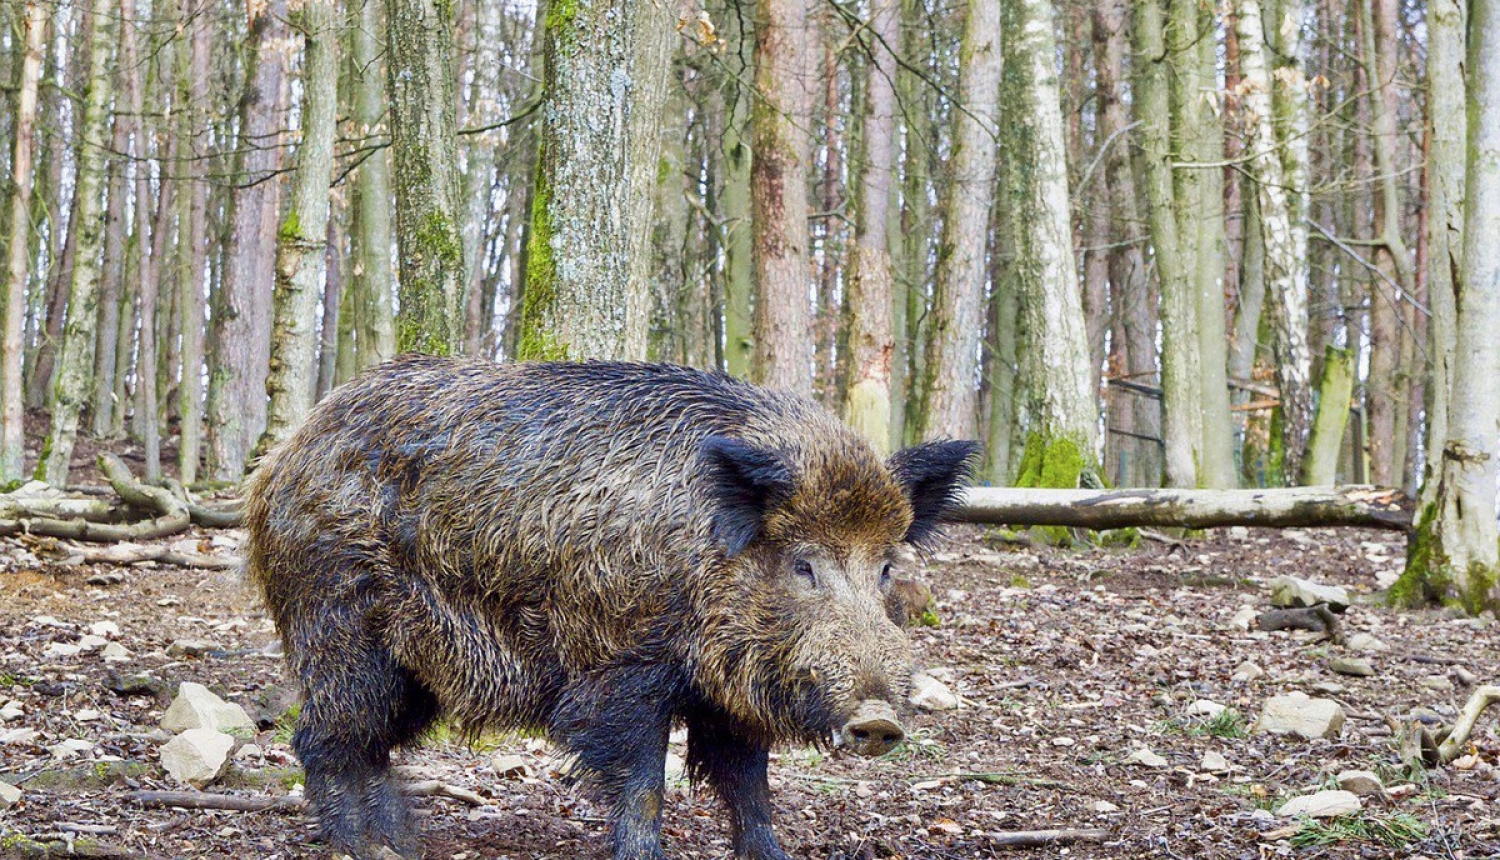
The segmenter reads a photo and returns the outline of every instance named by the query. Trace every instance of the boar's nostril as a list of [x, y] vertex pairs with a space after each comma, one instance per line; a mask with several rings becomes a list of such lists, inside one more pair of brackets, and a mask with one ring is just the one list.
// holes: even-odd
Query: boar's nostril
[[904, 737], [904, 731], [890, 704], [879, 700], [865, 700], [841, 729], [841, 740], [856, 753], [865, 756], [877, 756], [890, 752]]

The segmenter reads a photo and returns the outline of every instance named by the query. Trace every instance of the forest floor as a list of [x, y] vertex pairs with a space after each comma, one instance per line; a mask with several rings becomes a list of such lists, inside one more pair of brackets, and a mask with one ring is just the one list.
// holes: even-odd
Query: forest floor
[[[997, 831], [1103, 827], [1107, 841], [1031, 850], [1033, 856], [1097, 858], [1500, 857], [1500, 714], [1485, 713], [1466, 758], [1430, 773], [1403, 771], [1386, 718], [1424, 709], [1450, 719], [1474, 686], [1500, 677], [1500, 623], [1437, 611], [1398, 614], [1379, 605], [1379, 583], [1399, 570], [1403, 549], [1397, 536], [1356, 530], [1213, 530], [1175, 544], [1148, 540], [1135, 547], [1066, 549], [1014, 545], [978, 529], [954, 528], [947, 544], [908, 571], [932, 586], [942, 626], [913, 630], [917, 659], [962, 697], [959, 709], [913, 716], [910, 742], [878, 761], [807, 749], [781, 750], [771, 766], [782, 843], [794, 857], [816, 860], [977, 858], [1000, 856]], [[301, 790], [284, 711], [294, 698], [273, 647], [273, 627], [236, 571], [78, 564], [65, 543], [4, 538], [0, 543], [0, 710], [0, 780], [19, 785], [22, 799], [0, 813], [0, 857], [19, 856], [12, 837], [97, 839], [147, 858], [305, 858], [326, 856], [310, 821], [298, 813], [144, 809], [127, 798], [133, 789], [179, 789], [159, 765], [160, 718], [177, 682], [198, 681], [268, 722], [213, 791], [261, 795]], [[488, 736], [472, 746], [443, 732], [399, 756], [411, 776], [471, 789], [479, 806], [438, 796], [415, 800], [429, 859], [605, 857], [601, 808], [559, 776], [544, 740]], [[1244, 606], [1266, 608], [1266, 582], [1284, 573], [1348, 587], [1357, 599], [1343, 620], [1347, 633], [1372, 633], [1387, 649], [1366, 654], [1376, 672], [1368, 678], [1333, 674], [1329, 661], [1354, 654], [1304, 633], [1248, 631], [1232, 621]], [[672, 858], [727, 858], [726, 820], [712, 798], [676, 780], [665, 813], [665, 851]], [[1332, 741], [1245, 733], [1267, 698], [1294, 690], [1336, 698], [1348, 714], [1340, 736]], [[1322, 823], [1276, 818], [1272, 811], [1290, 797], [1328, 786], [1343, 769], [1373, 769], [1391, 792], [1355, 816]], [[64, 655], [97, 622], [132, 655], [109, 663], [96, 650]], [[178, 537], [199, 552], [234, 555], [243, 532], [223, 529]], [[157, 694], [121, 695], [119, 677], [144, 673]], [[1200, 698], [1231, 709], [1214, 720], [1189, 714]], [[525, 767], [497, 774], [496, 755], [519, 755]], [[1247, 660], [1266, 673], [1252, 682], [1231, 679]], [[1206, 771], [1203, 757], [1212, 750], [1225, 762]], [[1141, 748], [1164, 758], [1143, 765]]]

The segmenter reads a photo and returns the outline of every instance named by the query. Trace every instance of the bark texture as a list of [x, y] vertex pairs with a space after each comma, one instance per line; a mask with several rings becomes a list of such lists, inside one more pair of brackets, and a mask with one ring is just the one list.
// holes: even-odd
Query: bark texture
[[[346, 293], [355, 329], [357, 368], [370, 367], [390, 359], [396, 354], [393, 302], [394, 281], [391, 264], [393, 225], [389, 201], [391, 197], [390, 166], [387, 148], [380, 147], [361, 162], [354, 177], [351, 201], [351, 271]], [[357, 25], [350, 28], [355, 133], [369, 145], [374, 145], [381, 132], [385, 103], [384, 77], [380, 74], [382, 43], [377, 37], [384, 33], [381, 0], [361, 0]]]

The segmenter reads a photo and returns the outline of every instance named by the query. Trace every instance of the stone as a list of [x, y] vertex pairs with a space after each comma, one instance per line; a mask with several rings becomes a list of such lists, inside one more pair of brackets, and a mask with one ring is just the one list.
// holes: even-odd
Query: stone
[[149, 673], [142, 672], [123, 676], [111, 670], [106, 676], [103, 683], [104, 688], [123, 696], [152, 696], [163, 699], [169, 695], [168, 684]]
[[71, 643], [54, 642], [47, 647], [43, 652], [42, 657], [45, 660], [53, 660], [66, 659], [74, 657], [81, 653], [82, 649], [79, 645]]
[[36, 740], [40, 735], [37, 730], [30, 728], [15, 728], [0, 733], [0, 745], [7, 744], [23, 744], [30, 743]]
[[1241, 682], [1248, 682], [1256, 680], [1265, 676], [1265, 671], [1255, 663], [1250, 661], [1245, 661], [1238, 665], [1230, 680]]
[[1147, 748], [1138, 748], [1127, 757], [1126, 762], [1150, 768], [1163, 768], [1168, 766], [1168, 761], [1163, 757]]
[[530, 767], [522, 756], [515, 754], [498, 753], [491, 758], [491, 765], [497, 777], [502, 779], [515, 778], [522, 778], [530, 775], [531, 771]]
[[944, 711], [958, 709], [960, 700], [944, 683], [923, 672], [916, 672], [913, 677], [912, 690], [909, 697], [910, 703], [917, 708], [928, 711]]
[[687, 777], [687, 770], [685, 760], [677, 753], [669, 751], [665, 758], [665, 778], [668, 784], [685, 781]]
[[264, 756], [264, 752], [263, 748], [256, 744], [248, 743], [242, 746], [234, 752], [233, 758], [236, 760], [248, 760], [258, 758]]
[[1229, 623], [1231, 629], [1246, 631], [1250, 630], [1259, 614], [1258, 610], [1254, 607], [1246, 605], [1240, 607]]
[[100, 652], [101, 658], [107, 662], [128, 661], [132, 656], [131, 652], [124, 646], [118, 642], [111, 641], [102, 648]]
[[1358, 677], [1370, 677], [1376, 674], [1375, 670], [1369, 660], [1362, 658], [1339, 658], [1331, 661], [1329, 667], [1335, 674]]
[[108, 639], [118, 638], [121, 634], [121, 630], [115, 622], [107, 620], [102, 620], [89, 625], [88, 629], [90, 634], [100, 637]]
[[1454, 686], [1451, 680], [1444, 675], [1428, 675], [1419, 680], [1419, 685], [1426, 689], [1437, 692], [1445, 692], [1453, 690]]
[[1455, 666], [1452, 671], [1458, 682], [1466, 686], [1474, 686], [1480, 681], [1477, 675], [1465, 668]]
[[1331, 681], [1319, 681], [1312, 684], [1310, 688], [1313, 692], [1326, 697], [1335, 697], [1344, 694], [1347, 690], [1346, 685]]
[[1119, 807], [1111, 802], [1104, 800], [1098, 800], [1093, 805], [1093, 811], [1102, 814], [1114, 813], [1119, 811]]
[[160, 748], [160, 756], [163, 767], [174, 779], [201, 789], [219, 778], [228, 767], [230, 753], [236, 743], [234, 738], [222, 732], [203, 728], [192, 728], [186, 730]]
[[97, 720], [101, 718], [102, 713], [95, 709], [81, 709], [73, 713], [73, 718], [79, 722], [88, 722]]
[[1345, 716], [1342, 706], [1334, 700], [1311, 698], [1301, 692], [1294, 692], [1286, 695], [1273, 697], [1266, 702], [1261, 713], [1252, 730], [1256, 734], [1294, 734], [1309, 740], [1320, 738], [1332, 739], [1339, 735]]
[[79, 639], [77, 644], [81, 651], [86, 653], [95, 651], [100, 649], [108, 643], [108, 640], [103, 637], [91, 634], [86, 634]]
[[1341, 789], [1359, 796], [1384, 795], [1384, 785], [1375, 773], [1367, 770], [1347, 770], [1340, 772], [1337, 776], [1337, 781]]
[[68, 739], [47, 747], [49, 754], [56, 759], [63, 760], [75, 758], [92, 750], [94, 746], [93, 742], [79, 739]]
[[9, 722], [20, 718], [25, 715], [25, 710], [19, 701], [12, 700], [0, 708], [0, 722]]
[[1207, 750], [1204, 754], [1200, 763], [1200, 769], [1205, 772], [1218, 774], [1228, 772], [1230, 768], [1226, 758], [1220, 753], [1214, 750]]
[[205, 729], [219, 731], [238, 729], [254, 731], [255, 725], [243, 708], [236, 704], [225, 702], [202, 685], [191, 682], [182, 682], [177, 696], [162, 717], [161, 726], [169, 731], [180, 732], [196, 729]]
[[1293, 798], [1276, 810], [1277, 815], [1283, 817], [1295, 817], [1328, 818], [1357, 813], [1362, 809], [1362, 802], [1358, 796], [1347, 790], [1326, 790]]
[[1375, 653], [1387, 651], [1389, 647], [1384, 641], [1369, 633], [1359, 632], [1349, 636], [1346, 641], [1346, 647], [1351, 651], [1359, 653]]
[[1348, 591], [1340, 586], [1330, 586], [1290, 576], [1280, 576], [1270, 582], [1269, 587], [1271, 592], [1270, 601], [1273, 606], [1288, 608], [1293, 607], [1309, 607], [1325, 602], [1333, 612], [1343, 612], [1352, 603]]
[[15, 786], [0, 780], [0, 809], [8, 808], [12, 806], [20, 800], [22, 796], [21, 790]]
[[1218, 716], [1227, 709], [1224, 705], [1205, 699], [1199, 699], [1190, 704], [1187, 709], [1188, 716], [1201, 716], [1211, 719]]
[[166, 650], [168, 656], [176, 658], [201, 656], [206, 653], [214, 651], [221, 650], [218, 644], [207, 640], [191, 639], [180, 639], [171, 643]]

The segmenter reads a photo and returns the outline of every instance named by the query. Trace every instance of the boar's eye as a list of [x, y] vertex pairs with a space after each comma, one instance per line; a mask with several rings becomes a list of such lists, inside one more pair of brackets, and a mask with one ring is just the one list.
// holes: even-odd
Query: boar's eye
[[879, 578], [879, 587], [883, 590], [888, 590], [893, 581], [892, 566], [890, 562], [886, 562], [883, 566]]
[[808, 559], [798, 558], [793, 562], [793, 570], [796, 575], [804, 580], [809, 584], [813, 586], [817, 586], [817, 578], [812, 564]]

